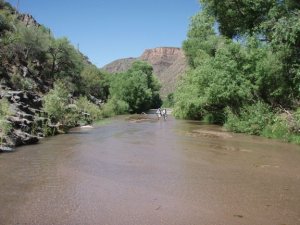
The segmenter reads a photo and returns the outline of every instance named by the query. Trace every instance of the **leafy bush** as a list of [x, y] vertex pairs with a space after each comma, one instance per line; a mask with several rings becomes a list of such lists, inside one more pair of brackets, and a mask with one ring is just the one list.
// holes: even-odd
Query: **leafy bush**
[[46, 112], [51, 123], [59, 124], [62, 125], [65, 130], [69, 129], [68, 128], [76, 126], [80, 122], [85, 124], [89, 124], [94, 121], [102, 118], [102, 113], [100, 108], [96, 105], [89, 101], [86, 96], [81, 96], [78, 100], [70, 99], [69, 91], [65, 84], [56, 82], [54, 86], [54, 89], [50, 90], [48, 94], [44, 96], [44, 104], [43, 108], [44, 112]]
[[76, 105], [73, 105], [69, 104], [69, 92], [67, 87], [62, 83], [57, 82], [54, 86], [54, 89], [50, 90], [48, 94], [44, 96], [44, 105], [43, 109], [47, 114], [49, 118], [52, 123], [59, 123], [63, 125], [63, 126], [70, 127], [76, 125], [77, 121], [78, 121], [78, 117]]
[[269, 138], [282, 139], [280, 140], [290, 141], [291, 135], [287, 122], [281, 117], [277, 115], [274, 119], [274, 122], [271, 124], [267, 124], [263, 130], [262, 132], [262, 136]]
[[257, 135], [261, 135], [267, 125], [273, 125], [275, 116], [270, 107], [266, 104], [261, 102], [257, 102], [257, 103], [250, 105], [245, 106], [241, 108], [239, 112], [234, 112], [229, 108], [226, 109], [226, 117], [227, 117], [226, 121], [225, 126], [228, 130], [236, 132], [252, 134]]
[[274, 138], [283, 140], [300, 144], [300, 110], [299, 108], [294, 112], [286, 111], [283, 113], [276, 115], [275, 120], [274, 118], [274, 123], [267, 126], [266, 127], [263, 132], [262, 135], [269, 138]]
[[3, 32], [4, 34], [4, 31], [9, 30], [10, 26], [8, 22], [4, 16], [0, 14], [0, 35], [1, 37]]
[[163, 102], [163, 107], [168, 108], [172, 108], [174, 106], [175, 102], [174, 97], [174, 93], [170, 93], [170, 95], [169, 93], [167, 97]]
[[81, 121], [83, 121], [87, 124], [93, 123], [92, 122], [102, 118], [102, 113], [100, 108], [99, 107], [88, 100], [87, 97], [80, 97], [76, 102], [76, 104], [79, 116]]
[[10, 106], [9, 102], [5, 99], [0, 99], [0, 143], [2, 146], [3, 140], [3, 138], [8, 134], [11, 129], [11, 125], [7, 120], [7, 118], [10, 114], [11, 116]]
[[113, 98], [108, 100], [108, 101], [103, 107], [102, 113], [103, 117], [110, 117], [116, 115], [121, 115], [127, 113], [128, 113], [129, 107], [128, 103], [122, 100], [119, 100], [114, 97]]
[[208, 113], [205, 114], [203, 118], [203, 122], [211, 124], [216, 124], [223, 125], [226, 119], [225, 114], [225, 113], [221, 111], [217, 111], [213, 113], [212, 112]]

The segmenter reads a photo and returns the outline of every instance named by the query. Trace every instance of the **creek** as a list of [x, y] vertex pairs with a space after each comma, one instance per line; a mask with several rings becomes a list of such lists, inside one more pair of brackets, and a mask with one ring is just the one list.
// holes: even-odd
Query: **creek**
[[0, 154], [0, 224], [7, 225], [52, 225], [156, 225], [160, 224], [175, 225], [300, 225], [300, 146], [253, 136], [225, 132], [221, 127], [203, 124], [199, 122], [175, 120], [171, 116], [166, 121], [158, 120], [152, 115], [137, 119], [121, 117], [114, 118], [110, 123], [89, 128], [75, 128], [68, 134], [44, 139], [39, 144], [20, 147], [15, 153]]

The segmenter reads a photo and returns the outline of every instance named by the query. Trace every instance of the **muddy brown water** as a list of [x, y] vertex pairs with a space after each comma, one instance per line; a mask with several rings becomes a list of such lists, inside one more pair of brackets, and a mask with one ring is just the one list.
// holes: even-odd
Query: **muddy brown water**
[[62, 225], [189, 225], [300, 225], [300, 146], [262, 138], [224, 132], [220, 127], [201, 124], [197, 122], [173, 120], [170, 116], [167, 121], [143, 120], [125, 120], [121, 118], [114, 119], [112, 123], [89, 129], [74, 129], [68, 134], [45, 139], [38, 145], [21, 147], [14, 153], [0, 155], [0, 225], [49, 225], [53, 224]]

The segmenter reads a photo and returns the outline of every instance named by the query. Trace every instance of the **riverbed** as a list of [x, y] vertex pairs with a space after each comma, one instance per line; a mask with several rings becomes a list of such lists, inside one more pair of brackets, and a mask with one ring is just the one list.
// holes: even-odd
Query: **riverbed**
[[0, 224], [7, 225], [97, 225], [244, 225], [300, 225], [300, 146], [259, 137], [225, 132], [220, 126], [206, 125], [198, 122], [176, 120], [170, 117], [165, 121], [149, 116], [136, 119], [119, 117], [106, 124], [90, 127], [73, 129], [69, 134], [43, 139], [40, 144], [21, 147], [14, 153], [0, 154]]

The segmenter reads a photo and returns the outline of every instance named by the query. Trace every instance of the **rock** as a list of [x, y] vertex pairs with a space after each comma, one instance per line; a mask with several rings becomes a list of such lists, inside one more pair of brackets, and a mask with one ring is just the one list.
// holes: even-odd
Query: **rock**
[[160, 47], [158, 48], [150, 49], [146, 49], [140, 58], [142, 60], [148, 61], [152, 63], [153, 64], [161, 58], [166, 58], [170, 57], [174, 59], [175, 59], [178, 57], [184, 57], [184, 53], [183, 52], [180, 48], [168, 47]]
[[19, 14], [18, 17], [18, 19], [22, 21], [27, 27], [34, 26], [39, 27], [40, 25], [33, 17], [32, 15], [26, 14]]
[[23, 128], [32, 124], [33, 121], [29, 120], [28, 119], [14, 116], [10, 116], [8, 119], [13, 125], [14, 127]]
[[18, 96], [14, 96], [10, 99], [14, 102], [19, 102], [21, 98]]
[[89, 95], [88, 98], [91, 102], [97, 105], [101, 105], [103, 102], [101, 99], [97, 99], [97, 98], [91, 95]]
[[80, 126], [80, 128], [85, 129], [93, 129], [94, 127], [90, 125], [82, 125], [84, 126]]
[[110, 73], [118, 73], [127, 71], [131, 66], [133, 62], [137, 61], [138, 59], [139, 58], [135, 58], [129, 57], [131, 58], [118, 59], [104, 66], [102, 69], [109, 72]]
[[20, 130], [15, 130], [13, 133], [12, 137], [13, 137], [15, 144], [15, 146], [17, 146], [29, 144], [34, 144], [38, 142], [39, 140], [39, 138], [38, 137], [27, 133]]
[[0, 151], [5, 152], [10, 152], [14, 151], [14, 149], [10, 147], [4, 146], [0, 146]]
[[12, 150], [17, 146], [30, 144], [34, 144], [38, 142], [40, 137], [44, 136], [43, 133], [43, 124], [46, 118], [41, 118], [36, 121], [37, 116], [41, 111], [42, 105], [42, 101], [41, 97], [37, 94], [32, 92], [24, 91], [14, 91], [1, 89], [1, 98], [7, 98], [11, 104], [10, 107], [12, 114], [8, 119], [12, 126], [12, 130], [10, 134], [6, 137], [4, 143], [1, 147], [0, 152], [8, 151]]

